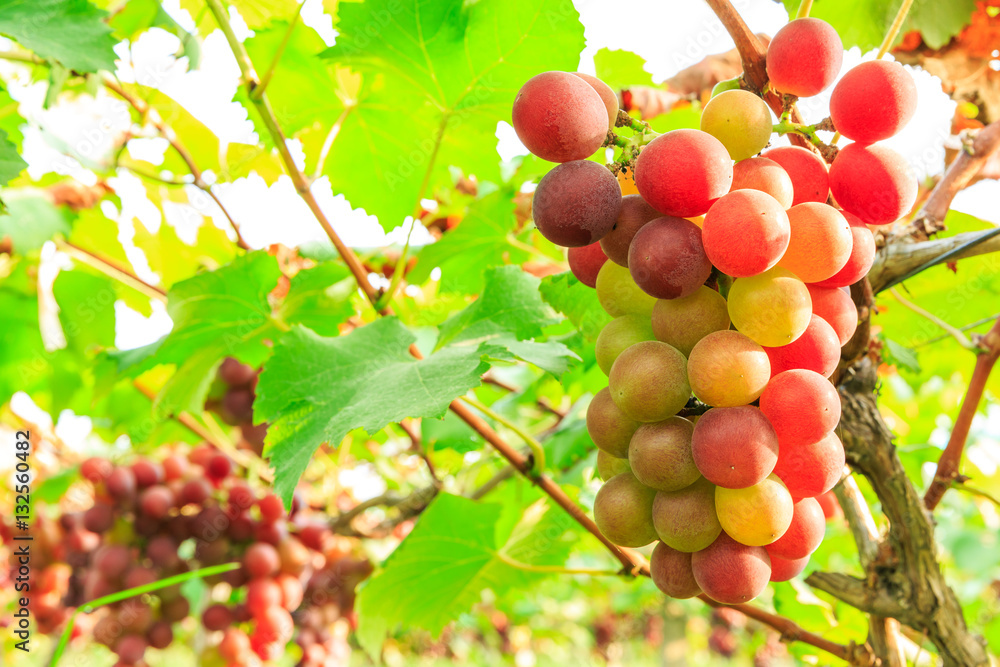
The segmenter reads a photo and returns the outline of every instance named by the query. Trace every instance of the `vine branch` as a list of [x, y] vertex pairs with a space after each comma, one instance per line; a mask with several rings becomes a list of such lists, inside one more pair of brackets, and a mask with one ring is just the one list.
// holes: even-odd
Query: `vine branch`
[[947, 489], [956, 481], [964, 450], [971, 426], [984, 392], [986, 383], [1000, 354], [1000, 318], [991, 328], [982, 338], [978, 345], [982, 352], [977, 356], [969, 387], [963, 400], [947, 445], [939, 460], [934, 478], [924, 496], [924, 503], [929, 511], [937, 506]]

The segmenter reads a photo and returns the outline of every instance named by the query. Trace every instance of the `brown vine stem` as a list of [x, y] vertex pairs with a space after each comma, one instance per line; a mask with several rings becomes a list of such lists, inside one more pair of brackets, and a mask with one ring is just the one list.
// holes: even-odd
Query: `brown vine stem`
[[986, 383], [1000, 354], [1000, 318], [983, 337], [977, 346], [984, 351], [977, 355], [974, 369], [967, 392], [963, 400], [947, 445], [939, 460], [936, 473], [924, 496], [924, 503], [929, 510], [933, 510], [938, 504], [947, 490], [956, 480], [972, 422], [983, 395]]
[[239, 226], [223, 204], [212, 188], [203, 178], [203, 173], [186, 147], [180, 142], [172, 128], [164, 122], [155, 109], [150, 108], [147, 103], [128, 92], [116, 81], [109, 76], [105, 76], [102, 80], [103, 85], [108, 89], [120, 97], [136, 110], [142, 117], [147, 118], [160, 134], [171, 146], [186, 164], [194, 179], [193, 184], [208, 195], [220, 209], [230, 224], [237, 238], [237, 244], [244, 250], [251, 249], [243, 237]]
[[[307, 204], [340, 256], [344, 260], [359, 286], [373, 305], [377, 303], [380, 295], [368, 279], [368, 275], [357, 256], [342, 241], [311, 191], [309, 181], [296, 164], [287, 145], [285, 136], [279, 125], [266, 93], [254, 96], [255, 89], [260, 86], [260, 82], [246, 49], [234, 32], [227, 13], [220, 0], [205, 0], [225, 36], [240, 68], [243, 83], [249, 96], [272, 140], [299, 195]], [[378, 311], [382, 315], [390, 313], [388, 308], [383, 308]]]
[[944, 229], [944, 219], [955, 196], [963, 189], [968, 186], [987, 163], [990, 157], [1000, 149], [1000, 120], [991, 123], [968, 137], [958, 155], [947, 169], [944, 176], [937, 184], [911, 223], [901, 230], [899, 236], [909, 236], [919, 240], [927, 239], [931, 235]]

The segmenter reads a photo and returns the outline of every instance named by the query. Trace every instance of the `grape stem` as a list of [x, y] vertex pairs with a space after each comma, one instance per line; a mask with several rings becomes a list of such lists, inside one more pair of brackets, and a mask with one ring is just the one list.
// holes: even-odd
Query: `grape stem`
[[799, 19], [808, 17], [814, 0], [802, 0], [800, 4], [795, 18]]
[[913, 3], [913, 0], [903, 0], [891, 26], [886, 34], [880, 47], [876, 59], [880, 60], [889, 50], [896, 39], [900, 31], [908, 13]]
[[793, 133], [806, 137], [812, 144], [818, 147], [825, 147], [825, 143], [817, 136], [815, 126], [792, 122], [790, 119], [790, 111], [787, 116], [784, 112], [779, 122], [772, 127], [773, 132], [783, 135]]
[[544, 472], [545, 464], [545, 453], [542, 444], [514, 422], [497, 413], [476, 399], [464, 395], [461, 400], [518, 435], [531, 449], [534, 460], [534, 464], [529, 472], [533, 475], [540, 475]]

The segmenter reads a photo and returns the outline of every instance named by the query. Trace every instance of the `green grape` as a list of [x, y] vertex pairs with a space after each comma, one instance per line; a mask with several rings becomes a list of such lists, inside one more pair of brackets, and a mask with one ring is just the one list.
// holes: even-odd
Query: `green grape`
[[639, 426], [639, 422], [625, 415], [618, 407], [612, 399], [609, 389], [605, 387], [596, 394], [589, 405], [586, 417], [586, 423], [589, 435], [599, 449], [617, 458], [627, 459], [629, 445], [632, 435]]
[[656, 533], [652, 521], [652, 506], [656, 491], [640, 483], [630, 472], [623, 472], [607, 481], [598, 492], [594, 504], [594, 515], [595, 521], [602, 534], [614, 543], [620, 546], [637, 548], [648, 545], [656, 539]]
[[600, 477], [604, 482], [619, 474], [631, 471], [628, 460], [616, 457], [603, 450], [599, 449], [597, 455], [597, 470]]
[[768, 145], [772, 131], [772, 116], [768, 106], [760, 97], [748, 91], [742, 90], [727, 90], [712, 98], [704, 108], [701, 119], [701, 129], [719, 140], [726, 148], [733, 160], [742, 160], [758, 153]]
[[653, 309], [651, 326], [656, 339], [673, 346], [687, 357], [697, 342], [710, 333], [730, 328], [730, 320], [725, 299], [717, 292], [703, 285], [693, 294], [683, 298], [658, 300]]
[[613, 262], [605, 262], [598, 273], [596, 284], [597, 295], [602, 308], [613, 317], [617, 317], [628, 314], [639, 314], [649, 316], [652, 312], [656, 299], [643, 291], [632, 279], [629, 269]]
[[653, 505], [653, 523], [657, 534], [664, 543], [676, 550], [689, 553], [698, 551], [712, 544], [722, 531], [716, 512], [715, 501], [715, 486], [703, 478], [699, 478], [694, 484], [681, 490], [670, 492], [661, 491], [657, 493]]
[[628, 417], [643, 422], [658, 422], [674, 415], [686, 404], [691, 391], [688, 381], [686, 360], [682, 354], [667, 344], [657, 341], [644, 341], [631, 346], [619, 355], [609, 374], [609, 390], [615, 403]]
[[629, 463], [634, 475], [644, 484], [655, 489], [665, 491], [675, 491], [689, 486], [702, 476], [694, 462], [692, 451], [692, 434], [695, 426], [685, 418], [672, 417], [660, 422], [640, 425], [631, 439], [629, 450]]
[[762, 546], [772, 543], [784, 534], [792, 520], [794, 503], [790, 494], [784, 483], [773, 474], [753, 486], [737, 489], [731, 489], [716, 487], [715, 495], [717, 515], [723, 528], [728, 535], [737, 541], [748, 546]]
[[606, 375], [610, 373], [613, 363], [624, 350], [636, 343], [654, 339], [653, 333], [649, 317], [642, 315], [624, 315], [614, 319], [603, 328], [598, 337], [595, 346], [595, 355], [598, 365]]

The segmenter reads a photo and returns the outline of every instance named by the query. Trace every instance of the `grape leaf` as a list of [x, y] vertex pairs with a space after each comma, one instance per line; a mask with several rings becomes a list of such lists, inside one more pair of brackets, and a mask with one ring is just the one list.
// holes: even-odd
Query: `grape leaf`
[[72, 215], [68, 210], [56, 208], [42, 190], [34, 188], [4, 190], [3, 197], [8, 209], [8, 214], [0, 216], [0, 239], [6, 236], [10, 237], [15, 252], [23, 254], [38, 249], [56, 234], [69, 234]]
[[328, 262], [313, 268], [301, 271], [292, 278], [289, 290], [281, 306], [279, 313], [283, 320], [290, 324], [302, 324], [322, 336], [332, 337], [339, 335], [339, 325], [355, 312], [349, 301], [350, 297], [357, 289], [356, 284], [349, 270], [342, 263]]
[[89, 269], [61, 270], [54, 283], [53, 292], [59, 307], [59, 319], [68, 344], [83, 353], [93, 347], [100, 348], [113, 346], [115, 335], [115, 317], [114, 304], [117, 298], [117, 290], [115, 282], [103, 275], [92, 273]]
[[114, 14], [109, 23], [121, 37], [128, 39], [134, 39], [141, 33], [153, 27], [160, 28], [175, 35], [181, 41], [181, 52], [188, 58], [191, 69], [195, 69], [199, 66], [201, 54], [199, 40], [185, 29], [167, 12], [163, 8], [159, 0], [129, 0], [124, 8]]
[[650, 86], [654, 85], [651, 75], [645, 68], [646, 61], [639, 55], [629, 51], [602, 48], [594, 56], [596, 76], [615, 90], [622, 89], [638, 85]]
[[440, 240], [423, 248], [417, 256], [417, 264], [407, 275], [408, 282], [419, 285], [428, 279], [432, 270], [438, 266], [441, 270], [440, 291], [447, 293], [476, 294], [483, 289], [485, 268], [501, 260], [505, 263], [518, 264], [528, 259], [528, 252], [511, 244], [512, 234], [515, 225], [514, 206], [509, 192], [496, 191], [471, 204], [465, 216], [457, 227], [445, 233]]
[[4, 130], [0, 129], [0, 185], [5, 185], [15, 178], [26, 168], [27, 164], [18, 153], [16, 147], [9, 139], [7, 134]]
[[428, 3], [421, 0], [369, 0], [339, 5], [338, 42], [322, 55], [363, 74], [363, 85], [334, 142], [324, 170], [336, 192], [342, 192], [353, 205], [377, 216], [387, 230], [396, 227], [436, 185], [452, 182], [447, 167], [454, 164], [484, 180], [499, 180], [499, 162], [495, 134], [498, 119], [509, 118], [511, 103], [524, 80], [543, 70], [575, 70], [584, 41], [582, 27], [570, 0], [483, 0], [472, 4], [457, 0]]
[[[892, 23], [902, 0], [815, 0], [809, 16], [827, 21], [837, 30], [846, 48], [860, 47], [863, 52], [878, 48]], [[918, 2], [914, 3], [898, 36], [897, 41], [908, 31], [915, 30], [920, 32], [925, 42], [932, 48], [941, 48], [968, 23], [975, 8], [975, 0], [955, 0], [951, 2]], [[795, 16], [801, 0], [782, 0], [790, 18]]]
[[317, 447], [324, 442], [337, 446], [349, 431], [359, 427], [371, 433], [406, 417], [442, 417], [451, 401], [481, 383], [480, 377], [489, 367], [478, 345], [450, 346], [418, 361], [407, 352], [416, 337], [395, 318], [383, 318], [338, 338], [323, 338], [305, 327], [297, 326], [279, 338], [259, 378], [253, 418], [258, 422], [269, 421], [265, 452], [275, 469], [275, 490], [288, 504], [299, 479]]
[[557, 311], [562, 313], [576, 326], [581, 330], [587, 340], [594, 341], [601, 330], [612, 318], [601, 307], [594, 290], [581, 283], [569, 272], [543, 277], [540, 287], [542, 298]]
[[565, 562], [576, 535], [567, 524], [567, 518], [542, 499], [522, 510], [513, 525], [506, 519], [504, 505], [478, 503], [459, 496], [441, 493], [426, 509], [413, 530], [390, 557], [382, 570], [370, 579], [358, 594], [359, 642], [372, 658], [378, 660], [386, 634], [401, 625], [407, 629], [423, 628], [436, 637], [448, 623], [480, 601], [483, 590], [490, 589], [500, 597], [513, 589], [525, 588], [548, 575], [529, 569], [538, 566], [559, 566]]
[[154, 408], [160, 417], [181, 410], [201, 410], [216, 368], [226, 356], [232, 356], [247, 364], [259, 366], [270, 353], [268, 342], [277, 336], [279, 329], [268, 302], [268, 294], [276, 285], [280, 274], [276, 259], [261, 250], [238, 258], [230, 264], [215, 271], [200, 274], [176, 284], [169, 292], [167, 310], [175, 326], [167, 336], [146, 348], [111, 355], [120, 362], [120, 367], [134, 374], [161, 364], [177, 364], [177, 369], [158, 394]]
[[103, 21], [108, 14], [85, 0], [0, 0], [0, 34], [10, 37], [43, 58], [55, 60], [68, 69], [80, 72], [114, 71], [114, 51], [115, 41], [111, 35], [112, 29]]
[[234, 246], [223, 231], [210, 223], [204, 222], [198, 229], [195, 245], [188, 245], [179, 237], [175, 228], [164, 221], [155, 235], [141, 225], [136, 225], [133, 243], [145, 253], [150, 269], [160, 276], [163, 285], [169, 287], [205, 269], [212, 269], [228, 264], [235, 256]]

